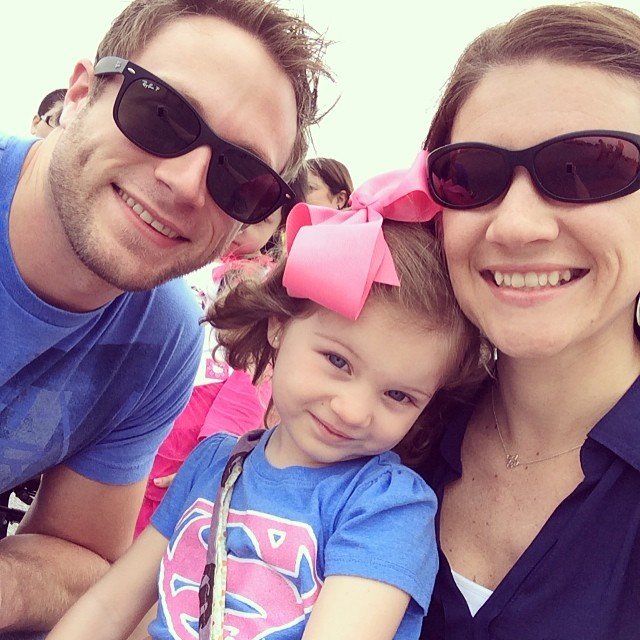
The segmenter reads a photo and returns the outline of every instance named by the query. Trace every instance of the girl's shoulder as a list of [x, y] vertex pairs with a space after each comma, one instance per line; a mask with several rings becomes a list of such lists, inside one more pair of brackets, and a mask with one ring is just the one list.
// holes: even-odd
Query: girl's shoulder
[[212, 463], [221, 459], [227, 460], [238, 440], [237, 436], [226, 433], [216, 433], [202, 439], [193, 450], [185, 463], [197, 464]]
[[[436, 496], [420, 476], [399, 462], [395, 454], [383, 454], [366, 460], [338, 508], [331, 516], [324, 554], [325, 575], [353, 575], [381, 581], [394, 585], [412, 596], [421, 609], [420, 616], [426, 612], [436, 572], [438, 557], [434, 524], [437, 507]], [[329, 508], [323, 513], [331, 513]]]
[[197, 505], [207, 504], [209, 510], [214, 501], [226, 462], [236, 442], [236, 438], [226, 434], [217, 434], [201, 441], [189, 455], [181, 467], [157, 510], [152, 517], [152, 523], [156, 529], [168, 538], [172, 537], [176, 527], [187, 511]]
[[390, 511], [400, 508], [418, 511], [428, 518], [435, 511], [437, 502], [435, 494], [422, 477], [401, 463], [396, 453], [385, 453], [376, 456], [343, 462], [326, 469], [324, 476], [316, 475], [313, 493], [322, 505], [322, 512], [335, 514], [338, 520], [356, 514], [371, 516], [377, 512]]
[[353, 490], [354, 495], [361, 497], [366, 494], [366, 499], [375, 499], [384, 496], [389, 497], [394, 496], [400, 498], [410, 498], [419, 502], [435, 503], [435, 496], [431, 488], [419, 474], [403, 464], [394, 452], [386, 452], [367, 459], [362, 466], [358, 474], [354, 477]]
[[211, 476], [213, 474], [221, 473], [237, 441], [237, 437], [224, 433], [217, 433], [207, 437], [200, 441], [186, 459], [178, 473], [177, 478], [189, 479], [191, 486], [196, 482], [197, 478], [203, 475]]

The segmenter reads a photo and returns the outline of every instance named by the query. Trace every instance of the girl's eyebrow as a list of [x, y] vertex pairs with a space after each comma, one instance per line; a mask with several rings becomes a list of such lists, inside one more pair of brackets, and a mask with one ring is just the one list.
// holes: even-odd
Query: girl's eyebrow
[[326, 334], [321, 330], [316, 332], [316, 336], [324, 339], [337, 345], [342, 349], [346, 351], [350, 354], [356, 358], [361, 359], [355, 351], [350, 346], [346, 344], [341, 340], [337, 338], [333, 335]]
[[411, 395], [425, 398], [428, 402], [435, 395], [435, 391], [431, 392], [432, 391], [427, 391], [421, 388], [420, 389], [411, 387], [404, 387], [398, 390], [409, 392]]

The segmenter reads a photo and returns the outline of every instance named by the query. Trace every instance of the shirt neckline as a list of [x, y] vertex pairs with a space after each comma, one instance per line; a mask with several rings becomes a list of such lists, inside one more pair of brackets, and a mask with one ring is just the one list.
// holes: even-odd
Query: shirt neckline
[[[589, 441], [594, 441], [636, 469], [640, 471], [640, 440], [637, 436], [640, 419], [640, 375], [616, 403], [591, 429], [581, 450], [581, 461], [585, 477], [589, 477], [595, 469], [590, 453], [598, 448], [591, 445]], [[461, 448], [469, 421], [476, 405], [475, 400], [480, 399], [490, 381], [483, 386], [469, 406], [460, 410], [446, 428], [440, 443], [440, 453], [451, 475], [444, 484], [462, 476]]]

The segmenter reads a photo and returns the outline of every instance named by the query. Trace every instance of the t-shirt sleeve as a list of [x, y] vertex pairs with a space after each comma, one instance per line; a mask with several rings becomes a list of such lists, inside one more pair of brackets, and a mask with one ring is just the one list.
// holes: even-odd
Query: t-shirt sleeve
[[[190, 396], [195, 375], [202, 350], [202, 331], [198, 324], [198, 315], [189, 308], [189, 313], [176, 320], [175, 335], [169, 335], [165, 338], [172, 341], [171, 345], [161, 353], [154, 371], [138, 371], [133, 374], [149, 376], [149, 384], [136, 409], [98, 441], [66, 460], [65, 464], [75, 471], [91, 479], [110, 484], [128, 484], [145, 478], [149, 473], [156, 451], [175, 420], [185, 406]], [[131, 363], [130, 367], [135, 367], [135, 363]]]
[[[195, 497], [204, 498], [214, 502], [223, 469], [236, 441], [233, 437], [222, 434], [217, 434], [201, 442], [187, 458], [181, 467], [163, 499], [151, 518], [152, 525], [167, 538], [171, 537], [185, 509]], [[199, 494], [204, 492], [204, 486], [209, 491], [209, 495], [191, 495], [194, 489], [199, 489]], [[203, 483], [203, 475], [207, 476]]]
[[433, 492], [420, 477], [407, 468], [399, 466], [385, 469], [373, 480], [362, 482], [350, 496], [338, 516], [334, 532], [329, 538], [325, 552], [325, 575], [349, 575], [363, 577], [391, 584], [409, 594], [425, 614], [430, 600], [438, 565], [434, 520], [437, 501]]

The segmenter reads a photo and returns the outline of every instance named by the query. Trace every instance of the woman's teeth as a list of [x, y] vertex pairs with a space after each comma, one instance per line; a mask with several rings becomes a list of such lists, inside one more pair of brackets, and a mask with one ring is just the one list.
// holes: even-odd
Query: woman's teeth
[[534, 272], [520, 273], [504, 273], [499, 271], [491, 272], [495, 283], [498, 287], [525, 288], [533, 288], [549, 286], [554, 287], [570, 281], [575, 278], [578, 272], [567, 269], [560, 271], [555, 271], [538, 273]]
[[145, 209], [123, 190], [119, 188], [117, 192], [123, 200], [132, 210], [135, 213], [147, 224], [163, 235], [171, 239], [178, 237], [177, 233], [165, 226], [150, 215], [146, 209]]

